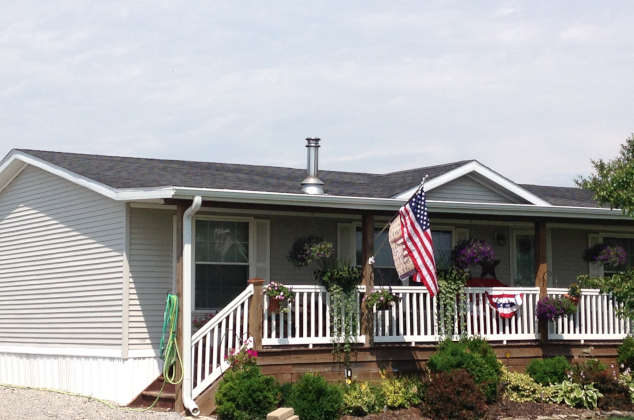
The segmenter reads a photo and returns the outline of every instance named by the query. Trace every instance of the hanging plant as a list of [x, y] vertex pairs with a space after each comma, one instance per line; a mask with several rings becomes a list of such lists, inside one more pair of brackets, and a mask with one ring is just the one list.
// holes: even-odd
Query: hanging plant
[[359, 322], [357, 285], [361, 282], [361, 273], [358, 267], [337, 261], [327, 269], [323, 259], [323, 268], [315, 272], [316, 278], [329, 290], [331, 309], [330, 313], [331, 321], [331, 332], [333, 347], [333, 356], [347, 366], [350, 361], [350, 354], [353, 344], [356, 343], [357, 329]]
[[584, 252], [583, 259], [588, 262], [603, 264], [611, 268], [615, 268], [624, 265], [627, 259], [627, 254], [623, 247], [617, 245], [613, 246], [601, 243], [588, 248]]
[[495, 253], [491, 245], [483, 240], [470, 239], [459, 242], [452, 252], [452, 258], [455, 264], [458, 268], [465, 269], [472, 265], [492, 264], [495, 260]]
[[438, 305], [438, 315], [436, 319], [438, 331], [441, 338], [451, 338], [460, 332], [455, 330], [455, 319], [458, 318], [458, 325], [461, 330], [460, 333], [466, 332], [466, 314], [468, 313], [467, 300], [464, 298], [465, 294], [464, 290], [468, 276], [465, 270], [453, 266], [452, 268], [438, 276], [438, 293], [437, 297]]
[[545, 320], [550, 321], [555, 320], [564, 315], [574, 315], [577, 311], [577, 307], [573, 300], [565, 296], [559, 296], [555, 297], [545, 296], [538, 301], [536, 311], [536, 315], [539, 320]]
[[386, 310], [391, 308], [391, 306], [400, 300], [400, 297], [391, 291], [391, 289], [383, 289], [379, 290], [376, 290], [366, 294], [363, 299], [365, 306], [370, 313], [376, 305], [376, 310]]
[[275, 282], [271, 282], [264, 287], [264, 292], [269, 298], [269, 302], [268, 309], [269, 313], [288, 313], [294, 300], [294, 296], [290, 289], [280, 283]]
[[334, 247], [332, 243], [324, 241], [322, 238], [315, 236], [299, 237], [293, 244], [287, 259], [297, 267], [305, 267], [316, 261], [328, 259], [334, 255]]

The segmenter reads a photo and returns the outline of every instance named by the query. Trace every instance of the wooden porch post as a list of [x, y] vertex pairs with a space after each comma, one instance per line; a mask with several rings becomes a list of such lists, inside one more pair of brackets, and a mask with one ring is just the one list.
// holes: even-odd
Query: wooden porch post
[[[374, 255], [374, 217], [372, 214], [364, 213], [362, 217], [362, 262], [363, 266], [362, 279], [362, 283], [366, 288], [366, 293], [370, 289], [374, 287], [374, 274], [372, 265], [368, 264], [368, 259]], [[367, 348], [370, 344], [370, 339], [373, 332], [373, 325], [367, 321], [369, 321], [368, 312], [364, 305], [361, 308], [361, 332], [366, 336], [365, 345]]]
[[[175, 232], [176, 238], [176, 292], [178, 299], [178, 325], [176, 338], [180, 354], [183, 354], [183, 315], [182, 299], [183, 297], [183, 219], [184, 213], [188, 205], [184, 203], [178, 203], [176, 211], [176, 227]], [[182, 382], [174, 386], [176, 387], [175, 411], [181, 413], [185, 411], [182, 398]], [[180, 377], [182, 373], [181, 368], [177, 362], [175, 365], [175, 377]]]
[[[548, 278], [547, 251], [547, 240], [546, 223], [542, 221], [535, 222], [535, 241], [536, 273], [535, 286], [540, 288], [540, 298], [547, 296]], [[544, 342], [548, 340], [548, 322], [539, 322], [539, 326], [541, 334], [541, 341]]]
[[248, 280], [248, 283], [254, 285], [254, 293], [249, 303], [248, 334], [254, 338], [254, 349], [258, 351], [262, 350], [262, 340], [263, 332], [262, 328], [263, 320], [263, 289], [264, 279], [258, 278], [253, 278]]

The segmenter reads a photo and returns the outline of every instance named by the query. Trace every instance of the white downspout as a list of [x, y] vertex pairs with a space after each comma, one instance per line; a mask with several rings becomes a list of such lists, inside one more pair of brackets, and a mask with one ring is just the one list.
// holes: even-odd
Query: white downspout
[[183, 293], [182, 301], [183, 311], [183, 360], [184, 372], [182, 389], [183, 406], [194, 416], [198, 416], [200, 411], [197, 405], [191, 396], [192, 388], [192, 383], [191, 332], [192, 290], [192, 225], [193, 216], [197, 213], [201, 206], [202, 202], [201, 196], [195, 196], [190, 207], [184, 212], [183, 219], [183, 285], [182, 289]]

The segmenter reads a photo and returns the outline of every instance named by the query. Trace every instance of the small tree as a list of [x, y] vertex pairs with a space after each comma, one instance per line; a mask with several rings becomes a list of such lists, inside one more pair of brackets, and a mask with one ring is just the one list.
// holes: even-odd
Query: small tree
[[623, 210], [624, 214], [634, 218], [634, 134], [632, 134], [621, 147], [620, 155], [613, 160], [605, 161], [601, 159], [591, 161], [594, 168], [594, 173], [587, 177], [580, 177], [575, 181], [577, 185], [594, 193], [594, 198], [602, 205], [608, 204], [613, 208], [618, 208]]

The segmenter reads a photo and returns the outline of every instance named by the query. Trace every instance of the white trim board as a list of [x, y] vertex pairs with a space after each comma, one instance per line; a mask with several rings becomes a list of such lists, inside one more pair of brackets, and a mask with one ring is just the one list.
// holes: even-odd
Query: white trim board
[[[478, 174], [492, 182], [492, 183], [513, 194], [522, 198], [532, 204], [540, 206], [552, 206], [548, 202], [544, 200], [494, 171], [476, 161], [471, 161], [442, 175], [433, 178], [425, 183], [425, 191], [430, 191], [445, 184], [464, 176], [474, 173]], [[416, 186], [398, 194], [392, 197], [398, 199], [407, 199], [417, 190], [418, 186]]]

